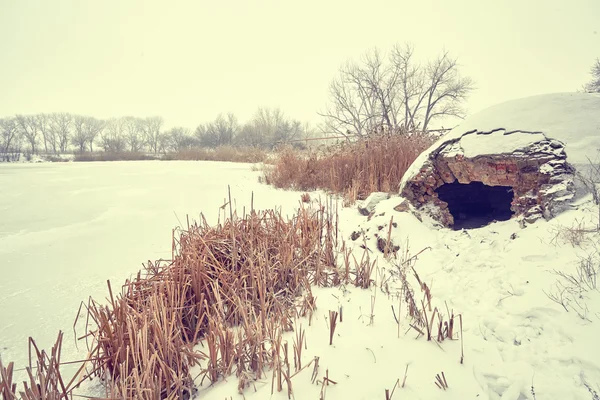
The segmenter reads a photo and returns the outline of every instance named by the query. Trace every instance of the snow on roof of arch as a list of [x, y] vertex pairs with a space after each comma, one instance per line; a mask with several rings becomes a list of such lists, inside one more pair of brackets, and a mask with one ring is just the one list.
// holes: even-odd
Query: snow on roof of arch
[[459, 125], [441, 138], [417, 158], [404, 176], [401, 186], [418, 173], [421, 167], [431, 154], [447, 143], [460, 140], [461, 146], [466, 156], [471, 157], [479, 155], [507, 153], [548, 138], [558, 140], [566, 144], [567, 160], [573, 164], [586, 164], [589, 158], [594, 159], [600, 147], [600, 94], [576, 93], [553, 93], [512, 100], [489, 107], [467, 118]]

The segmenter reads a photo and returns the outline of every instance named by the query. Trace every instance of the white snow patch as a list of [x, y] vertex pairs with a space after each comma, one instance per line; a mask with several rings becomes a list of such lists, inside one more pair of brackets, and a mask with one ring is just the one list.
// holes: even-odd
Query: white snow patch
[[472, 158], [483, 155], [509, 153], [522, 149], [545, 139], [544, 135], [540, 133], [535, 133], [515, 132], [507, 135], [505, 131], [501, 130], [486, 134], [472, 134], [466, 135], [461, 139], [460, 144], [463, 150], [464, 157]]

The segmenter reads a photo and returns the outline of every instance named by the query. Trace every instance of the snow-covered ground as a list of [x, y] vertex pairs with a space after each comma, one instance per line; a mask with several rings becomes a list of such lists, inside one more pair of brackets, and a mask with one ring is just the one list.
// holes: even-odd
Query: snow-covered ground
[[[439, 230], [419, 221], [412, 214], [393, 211], [401, 200], [394, 198], [380, 202], [371, 221], [353, 208], [344, 209], [341, 214], [343, 236], [351, 243], [350, 234], [355, 231], [364, 231], [371, 256], [378, 257], [380, 270], [374, 276], [380, 285], [386, 270], [395, 270], [395, 261], [387, 262], [376, 247], [375, 232], [386, 238], [391, 216], [398, 226], [392, 228], [391, 237], [394, 243], [413, 254], [430, 247], [418, 257], [415, 268], [420, 277], [431, 288], [434, 306], [447, 316], [447, 311], [463, 315], [464, 363], [460, 363], [461, 341], [429, 342], [410, 327], [406, 314], [406, 304], [399, 305], [398, 299], [387, 295], [378, 288], [363, 290], [350, 287], [315, 290], [318, 309], [309, 328], [308, 320], [300, 321], [306, 331], [307, 348], [304, 352], [304, 365], [319, 356], [319, 381], [326, 374], [338, 384], [326, 387], [326, 399], [385, 399], [385, 389], [392, 390], [397, 380], [403, 382], [407, 365], [406, 387], [395, 389], [392, 399], [492, 399], [513, 400], [536, 399], [596, 399], [590, 390], [600, 394], [600, 301], [599, 290], [589, 290], [569, 299], [569, 313], [545, 295], [554, 293], [558, 277], [554, 270], [576, 275], [579, 258], [597, 252], [598, 235], [586, 235], [582, 246], [573, 246], [567, 239], [565, 227], [597, 226], [598, 210], [587, 197], [578, 207], [549, 222], [541, 221], [522, 230], [515, 221], [495, 223], [483, 228], [466, 231]], [[312, 380], [312, 365], [291, 379], [296, 399], [318, 399], [323, 387]], [[201, 389], [199, 398], [243, 398], [237, 394], [237, 379], [232, 377], [226, 381]], [[262, 399], [271, 397], [271, 376], [245, 390], [244, 399]], [[328, 310], [336, 311], [343, 306], [343, 320], [336, 329], [333, 346], [329, 346]], [[449, 388], [444, 392], [435, 385], [435, 375], [445, 374]], [[391, 308], [402, 308], [399, 330]], [[362, 236], [354, 242], [356, 256], [361, 255]], [[413, 278], [417, 301], [424, 296]], [[271, 398], [288, 398], [285, 390]], [[460, 336], [457, 318], [454, 329], [456, 339]], [[398, 285], [389, 280], [390, 293]], [[286, 338], [292, 348], [293, 333]]]
[[[598, 209], [585, 197], [576, 208], [549, 222], [541, 221], [522, 230], [515, 221], [506, 221], [468, 232], [434, 228], [427, 220], [420, 222], [411, 214], [394, 211], [400, 200], [394, 197], [379, 203], [370, 221], [353, 207], [340, 210], [340, 230], [359, 257], [364, 236], [372, 257], [379, 257], [376, 279], [378, 287], [387, 271], [396, 269], [394, 260], [386, 261], [376, 247], [375, 233], [386, 236], [393, 215], [392, 241], [413, 255], [430, 246], [419, 256], [414, 269], [431, 288], [434, 307], [463, 315], [464, 364], [460, 364], [461, 341], [428, 342], [409, 327], [403, 302], [399, 330], [391, 306], [398, 312], [398, 300], [375, 287], [368, 291], [353, 288], [315, 289], [318, 309], [311, 323], [299, 321], [306, 330], [307, 347], [303, 352], [304, 366], [317, 355], [320, 367], [315, 384], [311, 383], [312, 365], [291, 378], [295, 399], [318, 399], [323, 388], [318, 382], [326, 375], [338, 384], [326, 386], [325, 399], [385, 399], [385, 389], [392, 390], [398, 378], [402, 384], [408, 364], [405, 388], [396, 387], [392, 399], [498, 399], [509, 400], [540, 399], [594, 399], [590, 389], [600, 393], [600, 292], [591, 289], [569, 298], [569, 312], [548, 298], [559, 279], [554, 270], [575, 273], [580, 257], [594, 253], [599, 236], [587, 234], [581, 244], [574, 246], [566, 240], [565, 227], [597, 225]], [[118, 286], [146, 260], [170, 257], [171, 229], [202, 211], [213, 224], [230, 186], [239, 208], [249, 205], [252, 191], [256, 208], [281, 207], [289, 213], [298, 205], [299, 193], [275, 190], [257, 182], [258, 173], [245, 164], [201, 162], [117, 162], [113, 163], [0, 165], [0, 254], [3, 264], [0, 282], [0, 354], [3, 360], [15, 360], [20, 368], [25, 364], [27, 336], [33, 336], [42, 347], [49, 348], [61, 328], [69, 335], [79, 302], [89, 297], [105, 298], [107, 278]], [[233, 376], [214, 385], [199, 387], [198, 398], [243, 398], [237, 391], [237, 379]], [[246, 399], [271, 399], [271, 378], [253, 384], [243, 393]], [[343, 321], [337, 325], [333, 346], [329, 346], [328, 310], [338, 310], [343, 306]], [[82, 356], [67, 339], [64, 361]], [[445, 392], [434, 384], [436, 374], [444, 372], [449, 388]], [[423, 297], [414, 279], [410, 278], [418, 300]], [[354, 242], [349, 238], [355, 230], [365, 233]], [[398, 283], [389, 280], [389, 290], [393, 294]], [[272, 395], [277, 399], [287, 398], [286, 391]], [[453, 336], [460, 338], [457, 318]]]

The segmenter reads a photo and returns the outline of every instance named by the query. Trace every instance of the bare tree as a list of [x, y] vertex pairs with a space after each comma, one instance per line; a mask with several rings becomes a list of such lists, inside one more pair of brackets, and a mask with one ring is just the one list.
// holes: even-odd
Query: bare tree
[[401, 126], [407, 130], [415, 130], [419, 125], [417, 112], [419, 109], [418, 104], [418, 100], [422, 98], [423, 88], [425, 85], [425, 81], [421, 67], [413, 63], [413, 57], [414, 51], [413, 47], [407, 44], [401, 45], [394, 45], [391, 55], [391, 61], [397, 75], [397, 79], [395, 87], [396, 94], [393, 111], [398, 117], [395, 125], [401, 124]]
[[592, 93], [600, 93], [600, 59], [596, 59], [596, 60], [591, 69], [590, 73], [592, 77], [591, 81], [586, 84], [583, 89], [585, 92]]
[[73, 118], [73, 126], [74, 130], [73, 135], [71, 139], [72, 144], [77, 147], [78, 151], [82, 153], [85, 152], [87, 146], [88, 138], [86, 127], [86, 116], [75, 115]]
[[155, 154], [159, 153], [162, 133], [161, 130], [164, 123], [163, 117], [147, 117], [143, 122], [143, 128], [144, 138], [146, 143], [151, 151]]
[[235, 146], [259, 147], [263, 147], [265, 144], [265, 140], [264, 138], [252, 122], [250, 122], [245, 124], [241, 127], [240, 131], [235, 139]]
[[166, 135], [168, 138], [168, 144], [165, 150], [168, 150], [176, 152], [189, 149], [195, 146], [196, 141], [191, 135], [189, 129], [181, 127], [175, 127], [167, 131]]
[[199, 125], [196, 130], [195, 134], [201, 146], [210, 147], [212, 148], [225, 145], [231, 145], [233, 142], [240, 129], [237, 119], [234, 114], [228, 113], [226, 117], [221, 114], [218, 115], [214, 121], [204, 125]]
[[469, 78], [462, 77], [458, 74], [457, 67], [457, 60], [450, 57], [448, 52], [444, 52], [441, 56], [428, 63], [425, 69], [425, 82], [427, 89], [420, 99], [415, 109], [413, 109], [413, 116], [420, 112], [421, 98], [425, 101], [423, 108], [424, 112], [422, 130], [426, 131], [431, 121], [436, 118], [445, 117], [453, 117], [464, 118], [465, 112], [462, 105], [473, 88], [473, 81]]
[[71, 114], [65, 113], [54, 113], [50, 115], [50, 135], [52, 139], [52, 144], [55, 154], [58, 150], [61, 153], [66, 152], [68, 147], [70, 137], [73, 124], [73, 118]]
[[102, 135], [102, 144], [104, 151], [109, 152], [120, 152], [124, 151], [127, 145], [123, 127], [123, 118], [113, 118], [107, 121], [105, 129]]
[[309, 122], [305, 122], [301, 124], [300, 130], [300, 134], [295, 139], [305, 139], [305, 141], [296, 141], [292, 143], [295, 147], [301, 148], [305, 148], [308, 146], [309, 142], [315, 144], [314, 139], [316, 139], [316, 132]]
[[35, 115], [16, 115], [16, 120], [22, 135], [29, 143], [32, 154], [36, 154], [37, 150], [37, 144], [39, 133], [36, 117]]
[[7, 161], [11, 160], [10, 153], [16, 153], [20, 147], [19, 126], [15, 118], [9, 117], [4, 119], [0, 119], [0, 160], [3, 159]]
[[105, 126], [105, 121], [91, 117], [85, 117], [85, 130], [87, 138], [90, 148], [90, 152], [93, 152], [93, 145], [96, 139], [102, 132]]
[[44, 149], [45, 153], [49, 153], [49, 148], [52, 149], [52, 141], [50, 125], [50, 119], [48, 114], [42, 114], [44, 113], [35, 115], [37, 128], [42, 135], [43, 145], [44, 143]]
[[171, 146], [171, 132], [169, 131], [165, 131], [160, 137], [158, 147], [159, 147], [159, 151], [166, 154], [170, 150]]
[[360, 62], [349, 62], [340, 69], [340, 75], [330, 83], [330, 106], [320, 115], [325, 117], [325, 131], [346, 136], [366, 136], [377, 127], [384, 126], [392, 129], [411, 130], [419, 129], [426, 131], [433, 120], [445, 117], [464, 117], [465, 113], [461, 106], [474, 87], [471, 79], [459, 76], [457, 61], [446, 52], [424, 65], [413, 63], [413, 48], [408, 45], [395, 45], [386, 61], [376, 49], [367, 52]]
[[256, 146], [266, 148], [272, 148], [279, 144], [286, 143], [294, 139], [299, 138], [302, 132], [302, 125], [299, 121], [288, 119], [280, 109], [259, 108], [251, 121], [242, 128], [238, 136], [237, 143], [242, 145], [251, 146]]
[[285, 120], [278, 124], [275, 130], [273, 138], [275, 145], [286, 144], [301, 138], [302, 132], [302, 123], [297, 120]]
[[134, 117], [128, 116], [130, 117], [122, 117], [122, 125], [125, 137], [130, 152], [137, 152], [141, 150], [143, 145], [143, 131], [142, 120]]

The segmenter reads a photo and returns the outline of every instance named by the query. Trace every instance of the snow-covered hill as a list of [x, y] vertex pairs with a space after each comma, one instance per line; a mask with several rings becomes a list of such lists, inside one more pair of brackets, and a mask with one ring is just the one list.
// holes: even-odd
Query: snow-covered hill
[[[513, 400], [536, 399], [595, 399], [593, 392], [600, 393], [600, 347], [596, 344], [600, 333], [600, 292], [581, 282], [581, 288], [563, 294], [565, 308], [549, 298], [559, 294], [559, 288], [576, 286], [559, 275], [577, 277], [581, 260], [590, 260], [597, 274], [600, 263], [598, 234], [577, 232], [597, 226], [598, 210], [589, 197], [582, 200], [576, 208], [549, 222], [541, 221], [522, 230], [515, 221], [498, 222], [480, 229], [457, 231], [435, 228], [426, 221], [422, 222], [409, 213], [400, 213], [394, 210], [401, 200], [396, 196], [378, 203], [372, 219], [359, 214], [355, 207], [341, 211], [341, 229], [346, 240], [355, 246], [355, 254], [360, 254], [360, 244], [367, 243], [370, 256], [378, 259], [379, 269], [372, 275], [378, 285], [368, 291], [349, 287], [316, 290], [318, 308], [310, 327], [308, 321], [298, 321], [306, 331], [305, 364], [318, 356], [320, 365], [316, 381], [312, 383], [313, 365], [292, 378], [294, 398], [299, 399], [318, 399], [324, 389], [321, 384], [326, 373], [338, 384], [326, 386], [325, 399], [385, 399], [385, 389], [392, 391], [397, 380], [402, 384], [408, 366], [404, 388], [396, 387], [391, 399], [494, 399]], [[399, 304], [396, 294], [399, 282], [389, 275], [396, 270], [403, 253], [418, 254], [414, 269], [431, 290], [433, 306], [446, 316], [448, 312], [462, 315], [463, 340], [455, 317], [454, 341], [428, 341], [411, 328], [405, 303]], [[200, 390], [198, 398], [287, 398], [285, 391], [271, 396], [271, 379], [255, 383], [241, 395], [237, 395], [237, 379], [232, 377], [226, 381]], [[386, 260], [378, 248], [376, 235], [387, 238], [392, 216], [391, 240], [400, 247], [397, 259]], [[329, 310], [336, 311], [343, 306], [343, 320], [336, 328], [333, 345], [329, 346]], [[443, 372], [448, 384], [448, 390], [437, 388], [435, 377]], [[415, 278], [408, 277], [415, 290], [415, 298], [423, 298]], [[350, 238], [353, 232], [363, 232], [354, 243]], [[585, 279], [590, 285], [597, 278], [594, 274]], [[461, 365], [461, 346], [464, 346], [464, 361]], [[291, 346], [293, 333], [287, 337]], [[399, 328], [394, 314], [401, 320]]]

